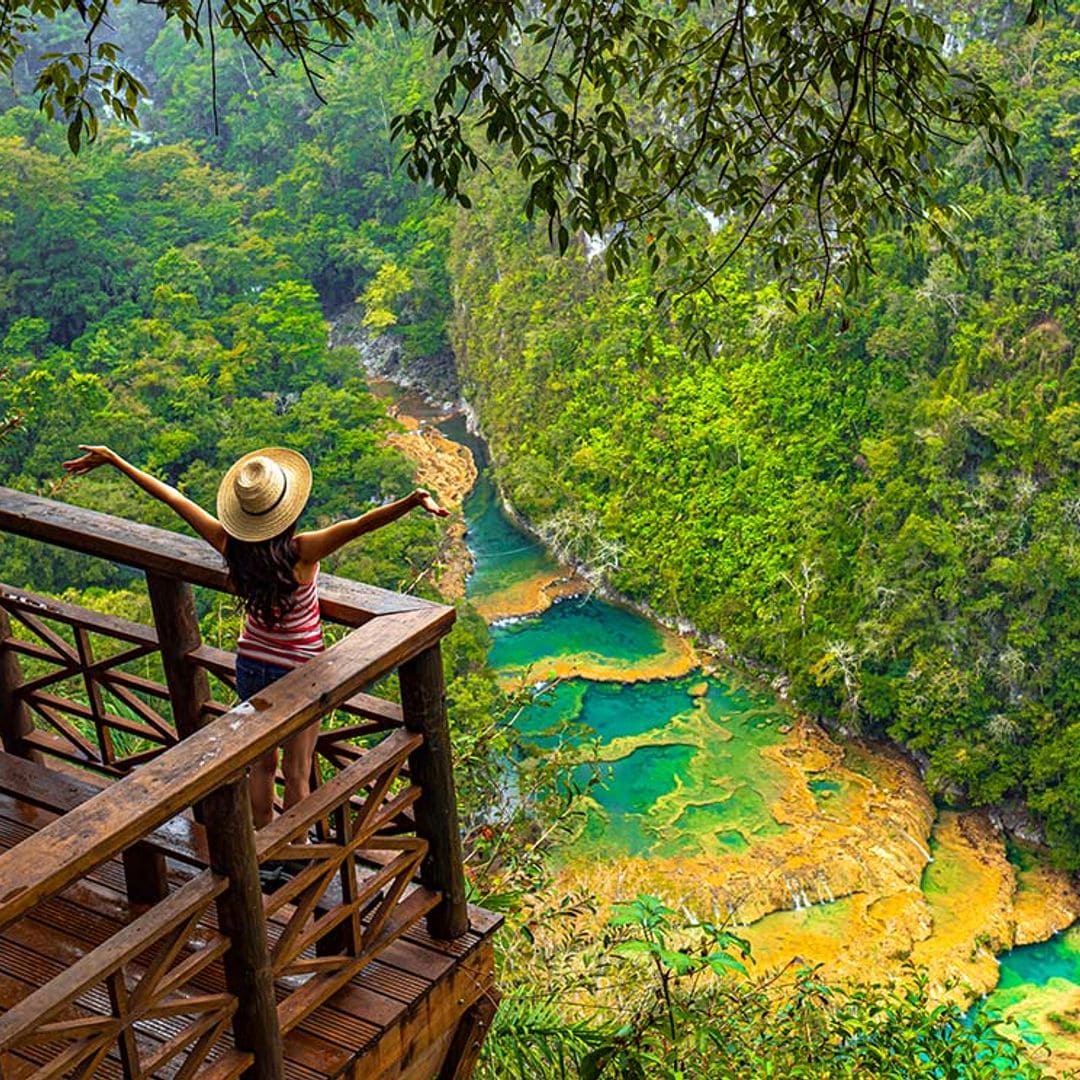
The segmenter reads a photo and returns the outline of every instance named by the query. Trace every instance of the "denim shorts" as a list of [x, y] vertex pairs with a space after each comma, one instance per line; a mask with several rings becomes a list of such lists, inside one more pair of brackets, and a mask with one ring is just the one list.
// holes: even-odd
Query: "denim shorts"
[[288, 673], [291, 669], [238, 654], [236, 662], [236, 672], [237, 692], [241, 700], [248, 700], [258, 692]]

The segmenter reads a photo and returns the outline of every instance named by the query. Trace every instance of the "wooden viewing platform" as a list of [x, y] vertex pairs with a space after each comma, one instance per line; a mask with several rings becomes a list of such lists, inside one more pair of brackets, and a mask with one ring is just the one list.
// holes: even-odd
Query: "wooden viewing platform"
[[[496, 1005], [491, 938], [501, 919], [466, 903], [439, 642], [453, 624], [454, 609], [329, 576], [321, 580], [323, 616], [351, 628], [343, 640], [243, 704], [233, 705], [235, 656], [201, 642], [192, 584], [228, 591], [224, 563], [204, 542], [0, 487], [0, 530], [124, 564], [146, 574], [153, 627], [0, 584], [0, 1080], [63, 1077], [298, 1080], [344, 1077], [368, 1080], [463, 1080], [471, 1073]], [[311, 795], [258, 831], [253, 828], [245, 771], [261, 754], [321, 719]], [[289, 859], [295, 874], [269, 894], [260, 888], [259, 863]], [[366, 694], [363, 688], [397, 669], [401, 705]]]

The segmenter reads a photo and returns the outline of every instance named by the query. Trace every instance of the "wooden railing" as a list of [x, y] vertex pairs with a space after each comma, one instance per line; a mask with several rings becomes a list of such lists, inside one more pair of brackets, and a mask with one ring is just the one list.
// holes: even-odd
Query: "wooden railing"
[[[253, 1055], [232, 1048], [221, 1053], [219, 1044], [238, 1007], [234, 993], [201, 993], [195, 984], [201, 975], [229, 949], [229, 938], [203, 925], [213, 903], [228, 887], [224, 878], [206, 871], [188, 883], [0, 1016], [0, 1068], [14, 1051], [38, 1067], [35, 1077], [93, 1076], [106, 1056], [117, 1048], [125, 1077], [153, 1077], [183, 1053], [176, 1077], [202, 1075], [235, 1076], [253, 1064]], [[138, 1023], [166, 1021], [166, 1038], [160, 1043], [140, 1038]], [[206, 1068], [209, 1056], [216, 1051], [212, 1072]], [[149, 953], [153, 959], [139, 963]]]
[[[223, 562], [206, 544], [182, 536], [0, 488], [0, 530], [121, 562], [145, 572], [155, 625], [147, 626], [0, 585], [0, 738], [8, 755], [7, 780], [25, 801], [61, 815], [0, 855], [0, 930], [16, 936], [21, 919], [52, 904], [121, 855], [135, 919], [0, 1016], [0, 1076], [8, 1052], [42, 1063], [35, 1076], [92, 1075], [105, 1055], [119, 1056], [126, 1077], [150, 1077], [171, 1060], [170, 1075], [225, 1077], [252, 1067], [257, 1077], [283, 1078], [282, 1035], [324, 1002], [384, 948], [425, 915], [432, 935], [451, 939], [466, 931], [467, 918], [439, 644], [453, 622], [453, 609], [327, 576], [319, 585], [324, 615], [354, 628], [341, 642], [239, 706], [213, 700], [208, 673], [224, 688], [234, 684], [234, 656], [201, 643], [191, 584], [228, 589]], [[255, 832], [244, 772], [262, 754], [338, 710], [353, 718], [320, 734], [314, 792]], [[259, 865], [271, 859], [290, 862], [292, 877], [267, 896], [261, 891]], [[396, 668], [400, 679], [401, 705], [368, 695], [361, 689]], [[139, 1023], [150, 1018], [165, 1023], [167, 1037], [147, 1047]], [[225, 991], [206, 991], [205, 968], [222, 961]]]

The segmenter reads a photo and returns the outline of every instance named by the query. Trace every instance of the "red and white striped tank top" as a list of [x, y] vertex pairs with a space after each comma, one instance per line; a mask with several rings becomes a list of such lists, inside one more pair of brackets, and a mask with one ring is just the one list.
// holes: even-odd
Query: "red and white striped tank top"
[[237, 653], [252, 659], [288, 668], [292, 668], [320, 654], [325, 648], [323, 637], [317, 588], [318, 568], [316, 564], [314, 579], [310, 583], [300, 584], [289, 598], [290, 607], [272, 626], [268, 626], [251, 613], [247, 614], [238, 642]]

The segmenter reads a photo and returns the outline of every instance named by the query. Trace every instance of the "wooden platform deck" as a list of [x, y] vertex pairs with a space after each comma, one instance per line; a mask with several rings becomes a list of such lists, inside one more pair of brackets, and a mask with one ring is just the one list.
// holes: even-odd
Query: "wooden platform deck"
[[[492, 937], [502, 918], [467, 904], [439, 641], [454, 624], [453, 608], [328, 577], [319, 590], [324, 616], [352, 628], [335, 646], [286, 675], [247, 702], [235, 702], [234, 655], [202, 643], [191, 584], [229, 589], [221, 561], [207, 546], [181, 536], [0, 488], [0, 529], [123, 563], [145, 572], [153, 626], [105, 615], [5, 584], [0, 592], [0, 1080], [113, 1080], [330, 1080], [468, 1080], [496, 1005]], [[309, 794], [254, 830], [245, 773], [259, 757], [315, 722], [321, 724]], [[372, 696], [367, 687], [396, 671], [401, 702]], [[262, 887], [284, 861], [289, 876]]]
[[[437, 1076], [458, 1017], [479, 1003], [481, 1014], [495, 1011], [492, 936], [502, 920], [481, 909], [469, 907], [470, 931], [453, 942], [437, 941], [418, 923], [385, 949], [339, 992], [285, 1036], [285, 1075], [291, 1080], [323, 1080], [354, 1076], [372, 1080]], [[60, 974], [131, 921], [123, 867], [113, 859], [0, 934], [0, 1010], [6, 1010]], [[0, 794], [0, 850], [10, 849], [55, 816]], [[149, 1060], [182, 1029], [181, 1017], [163, 1017], [134, 1024], [142, 1055]], [[22, 1080], [52, 1058], [55, 1048], [46, 1044], [13, 1052], [4, 1064], [4, 1080]], [[225, 993], [223, 964], [219, 959], [192, 982], [204, 994]], [[98, 987], [78, 999], [78, 1014], [111, 1016], [109, 997]], [[104, 1080], [123, 1080], [124, 1073], [118, 1050], [112, 1050], [93, 1073]], [[170, 878], [176, 887], [193, 877], [193, 868], [170, 862]], [[129, 965], [129, 978], [137, 978], [153, 962], [153, 953]], [[289, 915], [287, 910], [270, 920], [270, 936], [277, 941]], [[181, 1068], [175, 1060], [152, 1075], [171, 1080]], [[226, 1034], [211, 1060], [220, 1060], [233, 1044]], [[288, 978], [275, 987], [280, 1001], [296, 982]], [[208, 930], [218, 929], [212, 907], [203, 926]], [[445, 1038], [432, 1043], [430, 1033], [441, 1030]]]

